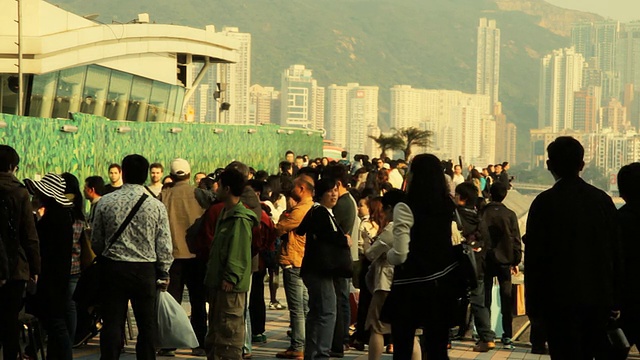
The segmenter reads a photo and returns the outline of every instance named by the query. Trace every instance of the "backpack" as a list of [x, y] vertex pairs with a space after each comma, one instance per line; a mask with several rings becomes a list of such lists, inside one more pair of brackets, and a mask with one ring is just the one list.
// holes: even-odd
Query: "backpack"
[[261, 216], [259, 227], [257, 232], [254, 232], [254, 236], [259, 236], [259, 240], [253, 242], [259, 255], [263, 262], [264, 267], [272, 268], [277, 266], [277, 253], [279, 249], [279, 238], [276, 234], [275, 225], [270, 216], [263, 210]]
[[17, 221], [17, 217], [18, 211], [14, 208], [12, 200], [9, 195], [9, 191], [4, 190], [0, 192], [0, 242], [1, 246], [0, 253], [0, 279], [10, 279], [15, 271], [17, 266], [19, 247], [19, 241]]

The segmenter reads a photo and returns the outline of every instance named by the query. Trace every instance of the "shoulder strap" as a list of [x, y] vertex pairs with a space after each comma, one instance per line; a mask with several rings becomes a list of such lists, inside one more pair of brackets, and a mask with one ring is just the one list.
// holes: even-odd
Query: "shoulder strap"
[[149, 195], [145, 193], [140, 198], [129, 213], [128, 215], [120, 226], [111, 238], [109, 243], [103, 252], [104, 253], [108, 251], [111, 247], [117, 240], [136, 214], [144, 202], [149, 196]]

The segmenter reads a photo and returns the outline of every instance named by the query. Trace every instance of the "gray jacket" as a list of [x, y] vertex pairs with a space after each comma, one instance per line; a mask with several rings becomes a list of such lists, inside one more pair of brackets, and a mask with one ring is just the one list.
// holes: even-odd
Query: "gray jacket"
[[393, 222], [390, 222], [376, 238], [373, 244], [365, 250], [365, 255], [372, 263], [369, 268], [366, 278], [367, 285], [372, 293], [376, 291], [390, 291], [393, 280], [394, 268], [387, 259], [387, 252], [393, 248], [394, 241], [393, 230]]

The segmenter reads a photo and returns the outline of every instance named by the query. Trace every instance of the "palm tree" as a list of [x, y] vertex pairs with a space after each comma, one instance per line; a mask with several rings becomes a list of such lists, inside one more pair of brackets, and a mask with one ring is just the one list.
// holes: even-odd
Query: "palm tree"
[[368, 136], [376, 142], [381, 151], [380, 158], [385, 159], [387, 150], [401, 150], [404, 146], [404, 141], [395, 134], [388, 136], [382, 134], [378, 137], [372, 136]]
[[412, 147], [415, 146], [422, 147], [429, 146], [431, 142], [431, 137], [433, 133], [427, 130], [421, 130], [415, 127], [410, 127], [398, 130], [395, 136], [402, 140], [402, 146], [405, 156], [405, 161], [409, 161], [409, 159], [412, 153]]

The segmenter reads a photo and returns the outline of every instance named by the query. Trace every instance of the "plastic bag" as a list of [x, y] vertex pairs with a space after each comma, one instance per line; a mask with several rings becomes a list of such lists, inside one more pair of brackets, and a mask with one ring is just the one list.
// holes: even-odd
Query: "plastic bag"
[[157, 333], [156, 344], [157, 348], [165, 348], [191, 349], [199, 347], [199, 343], [186, 312], [178, 302], [167, 292], [160, 291], [158, 295], [157, 306]]

